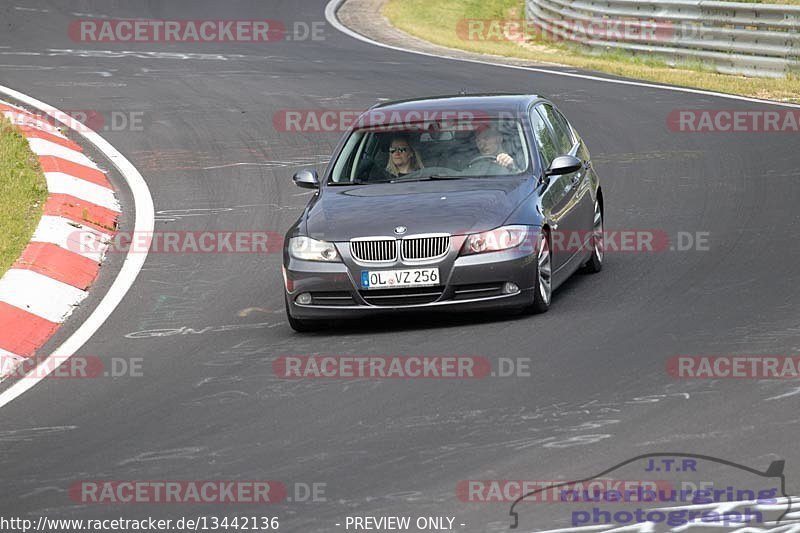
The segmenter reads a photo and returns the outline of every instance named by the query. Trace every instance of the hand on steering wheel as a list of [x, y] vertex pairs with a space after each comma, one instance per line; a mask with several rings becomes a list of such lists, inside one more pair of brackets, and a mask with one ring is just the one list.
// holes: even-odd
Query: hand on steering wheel
[[515, 165], [513, 158], [507, 154], [502, 153], [495, 156], [493, 155], [480, 155], [472, 159], [467, 165], [469, 167], [476, 163], [484, 160], [505, 168], [511, 168]]
[[505, 153], [499, 153], [496, 158], [497, 163], [502, 166], [510, 169], [516, 166], [513, 158], [509, 154]]

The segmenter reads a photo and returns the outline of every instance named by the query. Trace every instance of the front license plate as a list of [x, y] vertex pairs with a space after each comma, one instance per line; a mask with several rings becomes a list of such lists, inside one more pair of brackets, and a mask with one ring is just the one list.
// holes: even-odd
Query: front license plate
[[363, 289], [396, 288], [424, 286], [438, 285], [440, 281], [438, 268], [425, 268], [421, 269], [394, 270], [372, 271], [361, 271], [361, 286]]

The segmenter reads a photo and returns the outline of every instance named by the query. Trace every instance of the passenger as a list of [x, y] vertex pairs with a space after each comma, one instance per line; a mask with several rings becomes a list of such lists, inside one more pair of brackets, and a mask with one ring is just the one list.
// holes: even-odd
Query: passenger
[[389, 159], [385, 170], [394, 177], [402, 177], [408, 174], [424, 167], [420, 155], [411, 145], [408, 135], [397, 135], [392, 138], [389, 149]]

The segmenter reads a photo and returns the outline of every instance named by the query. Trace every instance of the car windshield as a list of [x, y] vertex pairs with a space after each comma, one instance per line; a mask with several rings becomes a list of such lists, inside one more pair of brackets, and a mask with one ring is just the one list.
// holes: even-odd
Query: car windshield
[[523, 127], [518, 118], [483, 118], [479, 120], [471, 116], [460, 120], [443, 120], [364, 127], [354, 129], [336, 160], [328, 184], [335, 185], [390, 183], [444, 179], [460, 179], [522, 175], [529, 171], [530, 157]]

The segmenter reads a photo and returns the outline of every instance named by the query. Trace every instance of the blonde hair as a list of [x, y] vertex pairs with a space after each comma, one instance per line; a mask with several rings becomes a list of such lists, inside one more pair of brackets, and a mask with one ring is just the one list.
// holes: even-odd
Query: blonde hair
[[[409, 167], [411, 172], [425, 167], [424, 166], [421, 157], [416, 148], [412, 145], [408, 136], [402, 135], [396, 135], [390, 140], [389, 148], [393, 142], [397, 140], [404, 141], [408, 146], [411, 152], [412, 158]], [[395, 176], [399, 176], [399, 170], [390, 156], [387, 163], [386, 170], [391, 174]]]

